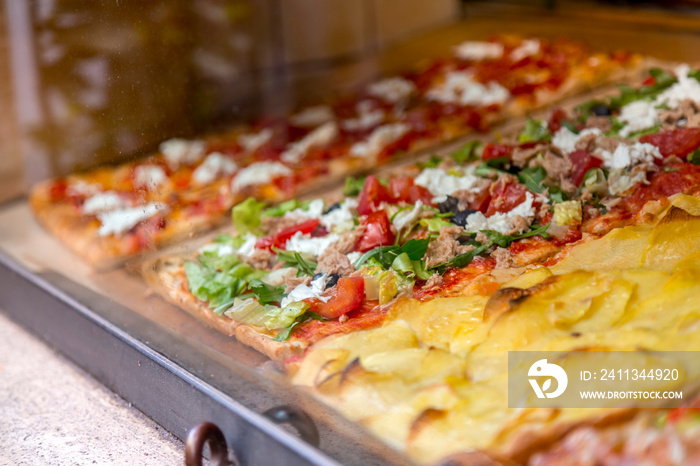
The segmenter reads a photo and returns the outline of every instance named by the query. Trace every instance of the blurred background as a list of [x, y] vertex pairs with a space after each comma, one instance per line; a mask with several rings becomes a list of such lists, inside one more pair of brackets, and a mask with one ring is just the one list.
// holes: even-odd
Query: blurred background
[[305, 103], [312, 103], [331, 93], [347, 91], [382, 74], [396, 72], [427, 58], [450, 54], [451, 47], [466, 39], [484, 39], [495, 34], [516, 33], [553, 37], [564, 36], [584, 40], [597, 49], [628, 49], [668, 60], [700, 62], [700, 1], [506, 1], [484, 2], [457, 0], [150, 0], [120, 0], [85, 2], [78, 0], [0, 0], [0, 201], [22, 195], [31, 184], [48, 177], [146, 154], [166, 138], [199, 134], [257, 117], [282, 115]]

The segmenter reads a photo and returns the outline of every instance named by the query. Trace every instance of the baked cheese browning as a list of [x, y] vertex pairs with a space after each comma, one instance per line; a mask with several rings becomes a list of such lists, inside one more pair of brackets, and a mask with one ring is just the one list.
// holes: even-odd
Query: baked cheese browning
[[606, 409], [507, 409], [507, 351], [513, 350], [568, 351], [559, 364], [574, 363], [577, 349], [692, 351], [699, 350], [700, 313], [693, 297], [700, 289], [700, 271], [695, 254], [687, 255], [687, 250], [700, 250], [700, 199], [678, 194], [650, 223], [625, 227], [572, 249], [572, 253], [552, 270], [540, 266], [506, 282], [494, 295], [440, 298], [422, 302], [410, 299], [401, 300], [382, 327], [320, 340], [304, 356], [288, 364], [293, 382], [307, 387], [345, 415], [364, 424], [395, 447], [405, 450], [420, 463], [433, 463], [444, 456], [472, 449], [483, 450], [486, 457], [510, 459], [521, 465], [534, 451], [544, 448], [579, 426], [603, 426], [629, 419], [635, 412]]
[[[566, 41], [525, 40], [509, 37], [486, 42], [486, 47], [500, 47], [503, 56], [461, 54], [471, 46], [462, 44], [455, 56], [435, 61], [422, 70], [368, 84], [357, 93], [332, 99], [327, 105], [311, 106], [283, 119], [264, 119], [228, 132], [196, 140], [172, 139], [162, 143], [157, 154], [138, 162], [129, 163], [113, 168], [103, 168], [42, 183], [33, 189], [32, 205], [40, 221], [77, 253], [96, 266], [108, 267], [127, 257], [217, 225], [232, 206], [250, 197], [277, 203], [351, 173], [371, 168], [394, 156], [426, 147], [472, 130], [483, 130], [493, 121], [512, 116], [548, 100], [554, 100], [613, 76], [620, 68], [632, 73], [638, 68], [640, 57], [627, 54], [591, 54], [582, 44]], [[454, 77], [450, 89], [439, 91], [446, 77]], [[481, 91], [490, 89], [492, 96], [485, 99]]]

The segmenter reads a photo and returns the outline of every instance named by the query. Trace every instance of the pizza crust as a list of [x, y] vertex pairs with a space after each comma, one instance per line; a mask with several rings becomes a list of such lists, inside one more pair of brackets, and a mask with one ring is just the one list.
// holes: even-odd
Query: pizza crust
[[229, 336], [233, 336], [240, 342], [251, 347], [272, 359], [282, 361], [305, 350], [308, 344], [301, 341], [288, 341], [280, 342], [276, 341], [269, 335], [255, 327], [239, 323], [227, 317], [218, 315], [212, 312], [204, 302], [198, 300], [188, 291], [183, 265], [193, 257], [182, 255], [172, 255], [154, 259], [144, 263], [141, 268], [141, 272], [149, 287], [166, 300], [180, 308], [207, 325]]

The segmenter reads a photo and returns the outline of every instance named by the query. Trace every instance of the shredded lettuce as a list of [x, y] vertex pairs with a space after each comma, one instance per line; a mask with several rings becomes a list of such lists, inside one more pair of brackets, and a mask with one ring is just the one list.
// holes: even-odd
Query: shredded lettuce
[[265, 209], [262, 213], [262, 217], [281, 217], [286, 213], [290, 211], [294, 210], [298, 208], [302, 209], [306, 209], [309, 205], [311, 201], [299, 201], [294, 199], [282, 203], [276, 206]]
[[305, 313], [309, 307], [309, 303], [303, 302], [293, 302], [283, 308], [274, 307], [267, 312], [267, 319], [263, 325], [269, 330], [286, 328], [291, 326], [299, 316]]
[[524, 130], [520, 133], [519, 138], [520, 143], [547, 141], [551, 140], [552, 135], [548, 128], [546, 120], [534, 120], [528, 118], [526, 122]]
[[483, 145], [481, 141], [471, 141], [469, 143], [452, 153], [451, 156], [455, 161], [459, 163], [463, 163], [472, 162], [478, 160], [480, 155], [478, 152], [479, 148]]
[[244, 235], [249, 232], [256, 235], [261, 235], [262, 233], [259, 228], [261, 221], [261, 217], [265, 204], [257, 201], [252, 197], [235, 206], [232, 211], [232, 215], [233, 223], [239, 235]]

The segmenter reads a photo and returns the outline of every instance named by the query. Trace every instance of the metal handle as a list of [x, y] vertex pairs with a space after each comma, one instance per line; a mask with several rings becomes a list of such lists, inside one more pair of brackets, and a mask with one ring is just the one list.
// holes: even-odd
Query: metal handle
[[292, 406], [278, 406], [270, 409], [263, 413], [268, 418], [278, 424], [289, 424], [297, 430], [303, 440], [315, 447], [319, 447], [319, 434], [318, 430], [310, 416], [303, 411]]
[[228, 450], [225, 438], [221, 430], [214, 424], [210, 422], [203, 422], [192, 428], [188, 434], [185, 446], [185, 466], [202, 466], [202, 454], [205, 444], [209, 444], [211, 455], [209, 463], [212, 466], [229, 466], [228, 454]]

